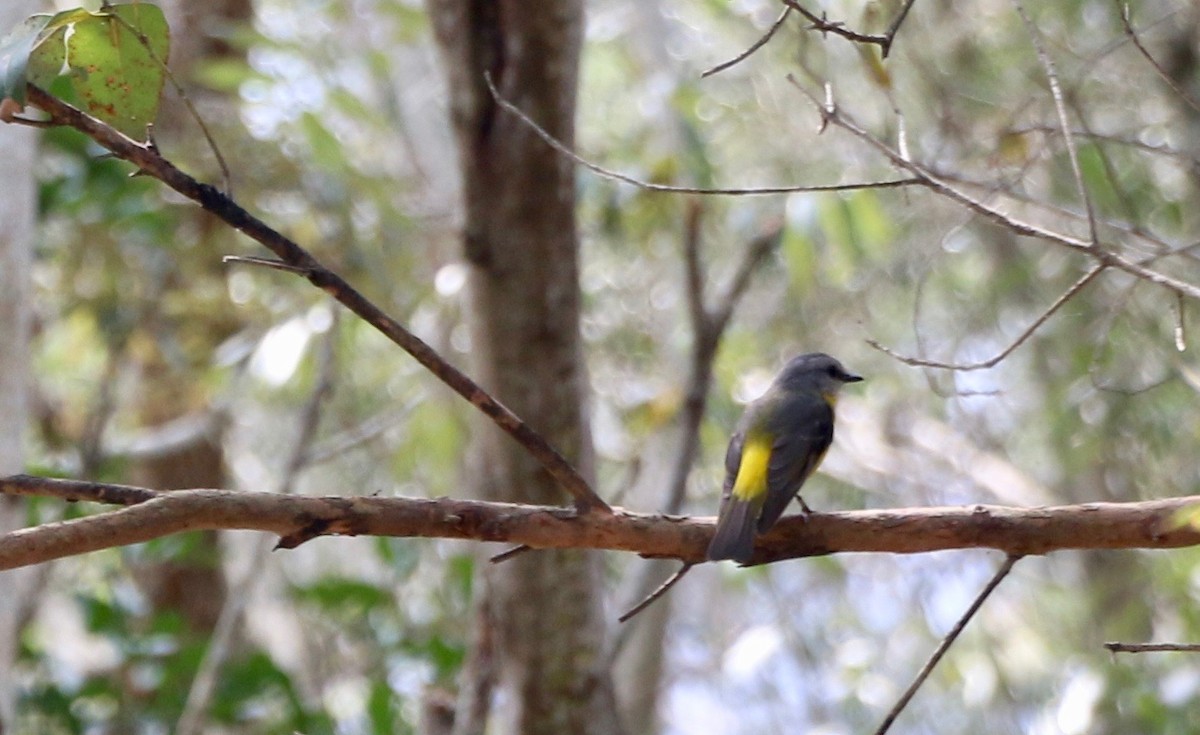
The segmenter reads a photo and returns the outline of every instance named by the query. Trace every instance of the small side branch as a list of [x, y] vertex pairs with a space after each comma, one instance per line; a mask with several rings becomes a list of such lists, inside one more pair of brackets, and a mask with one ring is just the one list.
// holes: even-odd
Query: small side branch
[[688, 573], [693, 567], [694, 563], [684, 563], [682, 567], [673, 574], [647, 596], [618, 618], [618, 622], [624, 623], [644, 610], [664, 595]]
[[701, 73], [701, 79], [726, 70], [740, 63], [754, 53], [768, 42], [784, 24], [793, 8], [785, 6], [782, 12], [763, 36], [739, 55], [727, 61], [717, 65]]
[[1182, 101], [1196, 111], [1200, 113], [1200, 102], [1185, 91], [1167, 72], [1142, 43], [1131, 21], [1131, 11], [1128, 3], [1120, 3], [1120, 10], [1123, 26], [1126, 34], [1138, 50], [1159, 76]]
[[876, 731], [874, 735], [884, 735], [922, 685], [929, 675], [985, 601], [1009, 573], [1020, 557], [1016, 556], [1009, 556], [1004, 563], [936, 649], [910, 686], [899, 699]]
[[907, 356], [901, 354], [873, 339], [866, 340], [869, 345], [895, 359], [910, 366], [942, 369], [965, 372], [986, 369], [990, 369], [1006, 358], [1026, 341], [1063, 306], [1099, 275], [1104, 270], [1103, 266], [1095, 265], [1064, 293], [1005, 348], [991, 358], [983, 361], [971, 363], [951, 363]]
[[1099, 239], [1093, 203], [1084, 181], [1072, 129], [1068, 119], [1060, 83], [1054, 63], [1046, 49], [1039, 30], [1030, 18], [1019, 0], [1012, 0], [1017, 12], [1026, 28], [1048, 82], [1067, 151], [1077, 191], [1086, 210], [1092, 247], [1099, 247]]
[[826, 33], [832, 33], [856, 43], [876, 45], [880, 47], [882, 57], [887, 58], [893, 44], [895, 37], [916, 0], [907, 0], [884, 34], [868, 34], [849, 30], [843, 22], [829, 21], [824, 14], [819, 16], [809, 10], [796, 0], [783, 0], [784, 4], [789, 8], [798, 12], [811, 22], [811, 29]]
[[1164, 643], [1148, 644], [1136, 644], [1116, 642], [1106, 642], [1103, 647], [1113, 653], [1141, 653], [1174, 652], [1200, 653], [1200, 644]]

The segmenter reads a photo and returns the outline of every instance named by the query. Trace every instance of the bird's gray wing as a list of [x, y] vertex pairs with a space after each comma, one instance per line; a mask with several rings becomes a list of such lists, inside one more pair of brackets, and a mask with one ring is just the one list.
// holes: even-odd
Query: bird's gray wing
[[767, 484], [768, 488], [767, 497], [758, 519], [757, 528], [759, 534], [764, 533], [773, 526], [808, 478], [821, 462], [833, 439], [834, 417], [832, 406], [820, 395], [802, 394], [789, 397], [783, 409], [773, 412], [776, 418], [770, 430], [775, 437], [768, 467]]

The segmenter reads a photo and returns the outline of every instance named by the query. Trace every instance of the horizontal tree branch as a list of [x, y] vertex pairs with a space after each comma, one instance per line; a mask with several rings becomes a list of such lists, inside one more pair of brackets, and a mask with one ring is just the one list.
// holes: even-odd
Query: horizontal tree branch
[[[615, 507], [613, 514], [579, 513], [567, 508], [448, 499], [348, 496], [302, 496], [206, 489], [159, 492], [148, 489], [18, 475], [0, 479], [0, 495], [56, 497], [63, 500], [120, 503], [127, 507], [81, 518], [22, 529], [0, 537], [0, 570], [149, 540], [192, 529], [260, 530], [280, 536], [279, 548], [291, 548], [322, 535], [363, 535], [452, 538], [526, 545], [536, 548], [588, 548], [634, 552], [644, 556], [701, 563], [715, 523], [711, 517], [693, 518], [636, 513]], [[990, 548], [1012, 555], [1029, 555], [1069, 549], [1166, 549], [1200, 544], [1200, 532], [1182, 520], [1181, 511], [1200, 506], [1200, 495], [1148, 501], [1023, 508], [984, 505], [818, 513], [784, 518], [758, 543], [754, 563], [846, 552], [918, 553], [951, 549]]]

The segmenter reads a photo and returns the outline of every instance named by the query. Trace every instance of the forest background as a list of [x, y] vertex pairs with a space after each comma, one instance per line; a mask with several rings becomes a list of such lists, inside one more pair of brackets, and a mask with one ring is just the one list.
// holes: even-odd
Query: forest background
[[[840, 399], [837, 442], [805, 497], [816, 510], [987, 504], [1025, 506], [1165, 498], [1196, 493], [1199, 379], [1188, 322], [1195, 312], [1200, 11], [1187, 2], [832, 2], [806, 20], [795, 7], [766, 1], [550, 2], [537, 18], [462, 2], [229, 2], [165, 5], [172, 25], [172, 64], [229, 163], [234, 199], [295, 240], [545, 433], [609, 503], [648, 513], [713, 515], [725, 443], [740, 411], [790, 354], [823, 349], [868, 378]], [[621, 628], [614, 619], [678, 565], [625, 553], [529, 552], [496, 566], [486, 560], [508, 546], [431, 539], [322, 538], [273, 554], [267, 534], [194, 532], [2, 574], [4, 732], [483, 732], [780, 732], [871, 732], [1004, 558], [998, 551], [836, 555], [754, 567], [700, 565], [665, 598]], [[150, 487], [569, 502], [538, 466], [413, 360], [295, 276], [221, 258], [261, 254], [250, 241], [71, 131], [4, 128], [1, 259], [0, 467]], [[1197, 551], [1067, 551], [1020, 561], [902, 716], [903, 732], [1191, 733], [1200, 671], [1184, 654], [1111, 656], [1103, 642], [1196, 639]], [[220, 168], [179, 99], [168, 92], [155, 137], [163, 154], [201, 179], [220, 182]], [[615, 181], [556, 151], [490, 95], [476, 66], [498, 69], [498, 91], [586, 159], [652, 186]], [[95, 512], [41, 498], [6, 505], [8, 528]], [[650, 190], [655, 186], [757, 188], [840, 185], [844, 191], [706, 195]], [[10, 28], [41, 3], [8, 2], [0, 19]], [[890, 39], [883, 45], [845, 37], [846, 28]]]

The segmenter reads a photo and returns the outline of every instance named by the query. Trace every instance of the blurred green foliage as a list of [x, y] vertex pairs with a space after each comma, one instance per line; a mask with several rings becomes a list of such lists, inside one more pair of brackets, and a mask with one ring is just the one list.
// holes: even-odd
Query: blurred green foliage
[[[704, 282], [710, 305], [732, 277], [750, 241], [774, 220], [784, 223], [780, 245], [757, 274], [721, 345], [688, 512], [714, 513], [725, 441], [744, 403], [788, 354], [821, 348], [869, 378], [843, 399], [838, 442], [809, 500], [820, 508], [1125, 500], [1197, 493], [1200, 480], [1192, 305], [1121, 274], [1103, 273], [993, 370], [966, 372], [911, 368], [868, 347], [868, 337], [906, 354], [953, 362], [984, 361], [1011, 343], [1092, 265], [1086, 257], [1012, 233], [921, 188], [701, 199]], [[33, 462], [54, 472], [78, 472], [99, 416], [111, 445], [170, 419], [146, 408], [228, 412], [225, 458], [236, 487], [268, 490], [295, 441], [302, 408], [323, 379], [318, 348], [331, 339], [336, 363], [299, 492], [462, 496], [470, 483], [470, 410], [368, 327], [332, 316], [326, 296], [290, 275], [221, 264], [221, 255], [256, 253], [247, 243], [67, 130], [43, 136], [36, 277], [38, 430]], [[737, 66], [701, 81], [699, 73], [753, 44], [778, 13], [777, 4], [673, 1], [591, 3], [580, 98], [579, 149], [589, 159], [647, 181], [696, 187], [881, 182], [899, 174], [875, 153], [821, 121], [784, 75], [817, 94], [828, 81], [839, 105], [890, 146], [900, 144], [956, 185], [1018, 217], [1087, 238], [1088, 225], [1044, 77], [1023, 25], [1009, 7], [918, 2], [885, 62], [789, 21], [773, 41]], [[427, 21], [417, 5], [396, 0], [259, 4], [256, 24], [226, 34], [245, 57], [211, 59], [196, 70], [194, 92], [233, 168], [234, 196], [317, 255], [457, 364], [469, 357], [454, 159]], [[675, 591], [661, 711], [663, 732], [865, 731], [877, 721], [999, 561], [976, 552], [912, 558], [823, 558], [753, 570], [701, 569]], [[427, 688], [451, 688], [467, 654], [478, 550], [436, 540], [322, 540], [252, 561], [264, 580], [211, 703], [213, 732], [413, 733]], [[1200, 679], [1182, 656], [1110, 656], [1099, 644], [1114, 637], [1185, 640], [1200, 638], [1196, 552], [1062, 554], [1021, 562], [904, 716], [904, 732], [1191, 732]], [[674, 422], [684, 396], [691, 338], [681, 258], [685, 201], [579, 172], [584, 318], [600, 485], [640, 511], [662, 507]], [[1053, 54], [1076, 130], [1081, 172], [1105, 247], [1197, 284], [1196, 119], [1127, 42], [1115, 4], [1078, 0], [1029, 8]], [[173, 727], [206, 645], [171, 611], [153, 610], [130, 579], [137, 563], [188, 556], [194, 536], [58, 564], [21, 649], [22, 731], [160, 733]], [[1139, 3], [1134, 20], [1163, 60], [1182, 53], [1200, 22], [1186, 2]], [[161, 147], [182, 166], [216, 181], [211, 154], [186, 123], [162, 131]], [[889, 17], [898, 3], [837, 3], [827, 12], [853, 26]], [[127, 481], [133, 460], [115, 449], [90, 469], [96, 477]], [[640, 558], [613, 558], [614, 583], [641, 568]], [[979, 455], [1016, 473], [989, 485]], [[220, 562], [234, 577], [243, 547], [222, 545]], [[56, 512], [43, 501], [30, 510], [41, 520]], [[1174, 347], [1181, 318], [1187, 350]]]

